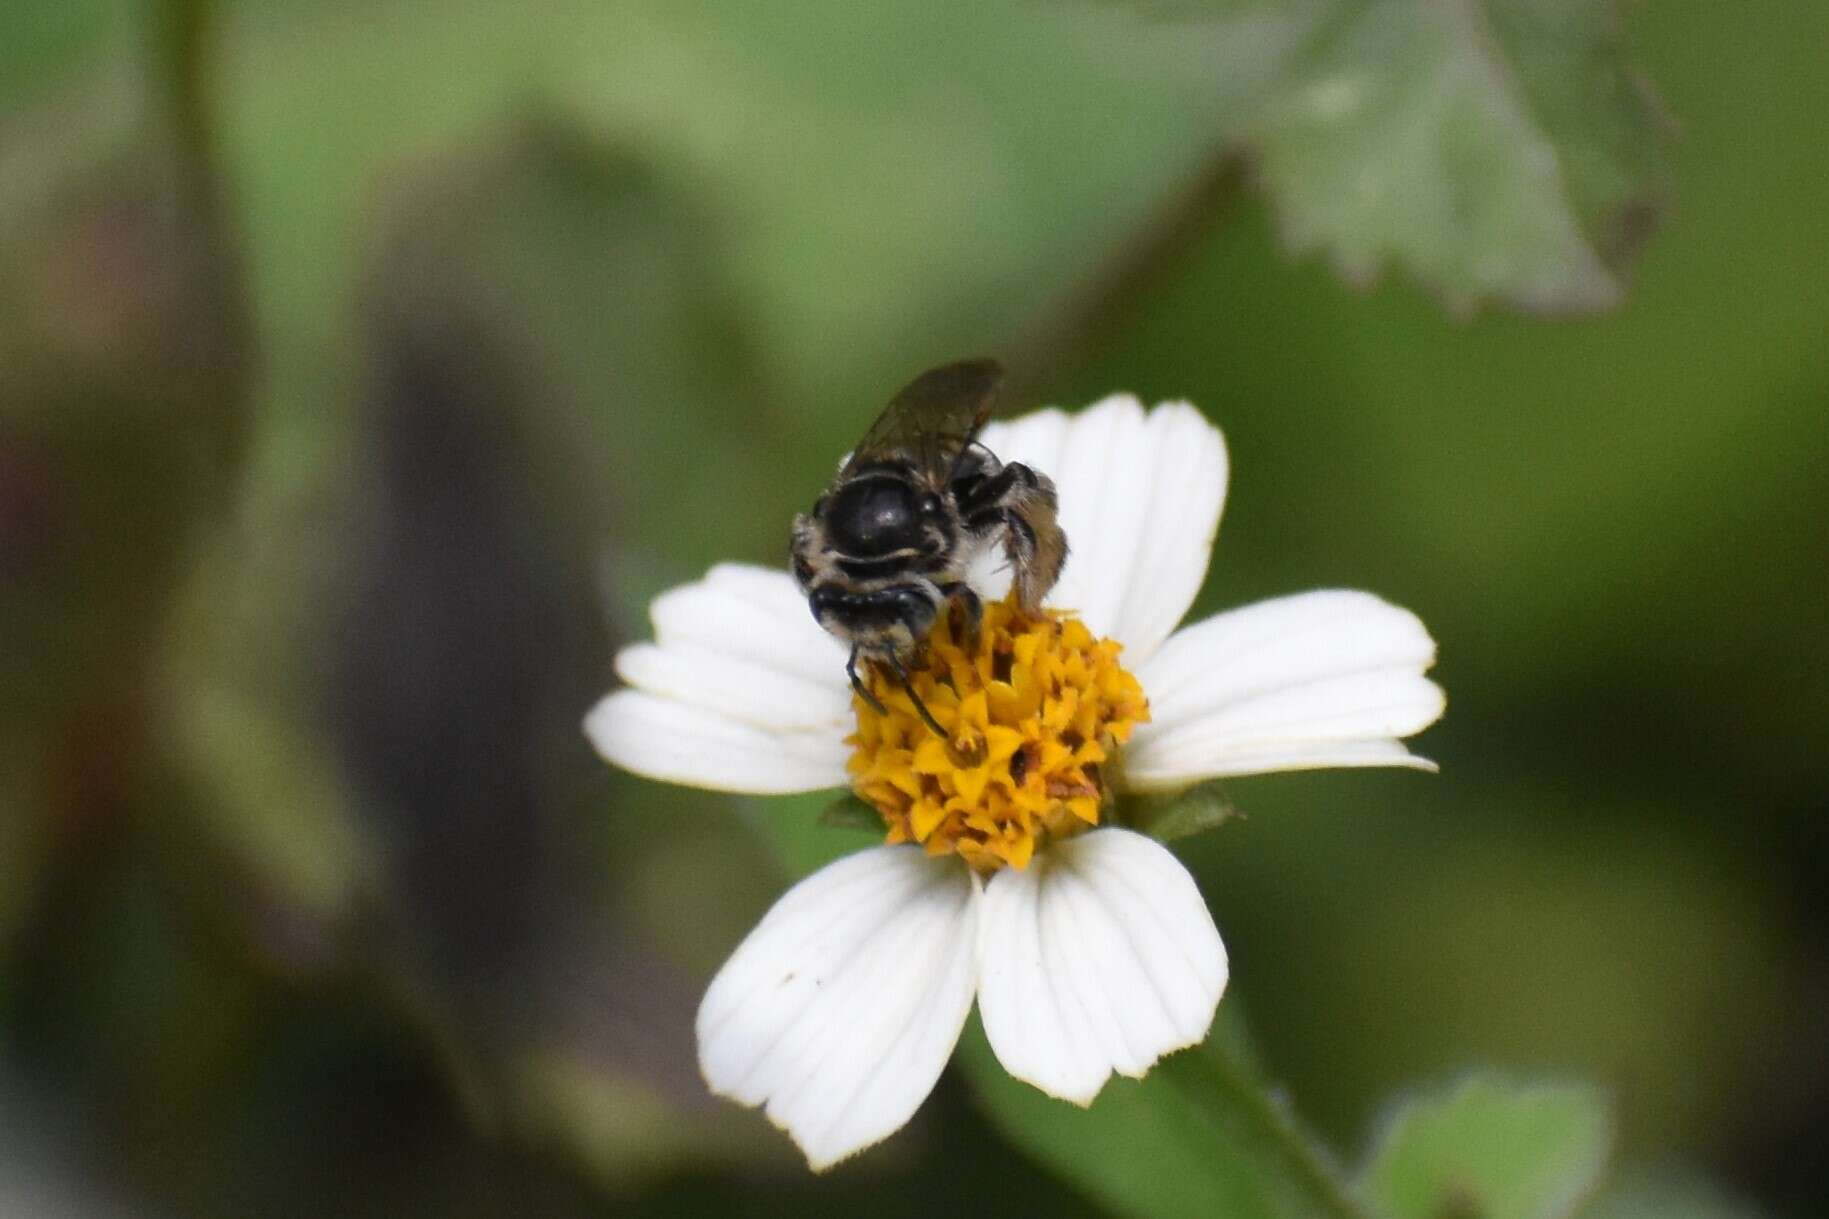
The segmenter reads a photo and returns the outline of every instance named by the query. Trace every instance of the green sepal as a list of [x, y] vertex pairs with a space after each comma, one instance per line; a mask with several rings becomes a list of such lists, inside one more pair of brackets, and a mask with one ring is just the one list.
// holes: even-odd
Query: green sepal
[[1217, 780], [1210, 780], [1174, 793], [1132, 797], [1124, 800], [1120, 819], [1134, 829], [1160, 841], [1167, 842], [1210, 830], [1242, 815], [1225, 793]]
[[884, 829], [882, 814], [873, 806], [851, 792], [846, 792], [829, 803], [819, 816], [819, 825], [843, 829], [864, 830], [881, 835]]

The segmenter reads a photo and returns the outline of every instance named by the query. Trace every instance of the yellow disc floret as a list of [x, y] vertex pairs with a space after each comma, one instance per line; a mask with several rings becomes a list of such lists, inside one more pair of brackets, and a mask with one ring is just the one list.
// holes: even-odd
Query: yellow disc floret
[[868, 683], [885, 712], [854, 696], [858, 726], [848, 766], [856, 794], [879, 809], [888, 827], [888, 842], [920, 842], [930, 854], [957, 853], [980, 872], [1027, 865], [1040, 839], [1070, 835], [1099, 823], [1107, 792], [1105, 770], [1115, 751], [1150, 714], [1140, 684], [1118, 661], [1121, 644], [1094, 637], [1083, 623], [1063, 612], [1026, 615], [1009, 600], [986, 605], [976, 640], [965, 638], [959, 614], [942, 615], [910, 673], [914, 691], [948, 735], [942, 740], [923, 721], [898, 677], [873, 670]]

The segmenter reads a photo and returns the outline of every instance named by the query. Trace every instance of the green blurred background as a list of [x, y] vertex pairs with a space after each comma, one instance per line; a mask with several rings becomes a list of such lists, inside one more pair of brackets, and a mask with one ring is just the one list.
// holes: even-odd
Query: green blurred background
[[1390, 1096], [1478, 1064], [1608, 1086], [1627, 1172], [1701, 1174], [1770, 1214], [1825, 1214], [1829, 1164], [1829, 422], [1829, 11], [1813, 1], [1632, 6], [1625, 31], [1672, 119], [1666, 206], [1618, 309], [1562, 319], [1444, 302], [1399, 269], [1369, 284], [1305, 253], [1237, 147], [1264, 48], [1188, 4], [604, 2], [7, 0], [0, 39], [0, 1215], [964, 1214], [992, 1195], [1012, 1214], [1102, 1214], [1013, 1148], [953, 1076], [902, 1137], [817, 1181], [762, 1119], [706, 1097], [692, 1061], [691, 1014], [707, 977], [798, 861], [863, 842], [810, 824], [817, 805], [690, 794], [607, 772], [576, 730], [653, 594], [721, 559], [779, 562], [787, 524], [887, 394], [925, 365], [987, 351], [1013, 364], [1010, 410], [1128, 391], [1196, 401], [1228, 434], [1235, 478], [1200, 613], [1309, 586], [1363, 586], [1416, 610], [1439, 638], [1450, 712], [1419, 744], [1443, 772], [1281, 775], [1236, 784], [1247, 818], [1183, 846], [1232, 949], [1236, 1003], [1307, 1121], [1355, 1163]]

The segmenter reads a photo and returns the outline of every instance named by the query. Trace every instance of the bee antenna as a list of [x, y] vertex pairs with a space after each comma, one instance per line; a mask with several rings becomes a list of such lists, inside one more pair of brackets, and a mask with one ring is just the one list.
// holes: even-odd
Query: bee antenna
[[860, 678], [855, 668], [858, 657], [858, 650], [854, 645], [846, 664], [846, 670], [853, 688], [857, 695], [879, 715], [887, 715], [887, 710], [884, 705]]

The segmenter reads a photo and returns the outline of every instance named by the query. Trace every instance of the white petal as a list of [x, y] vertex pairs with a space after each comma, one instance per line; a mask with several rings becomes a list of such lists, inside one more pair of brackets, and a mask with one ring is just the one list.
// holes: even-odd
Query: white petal
[[1135, 666], [1154, 652], [1184, 614], [1200, 588], [1223, 505], [1227, 479], [1227, 461], [1222, 435], [1187, 403], [1164, 403], [1146, 414], [1134, 396], [1116, 394], [1070, 418], [1051, 410], [985, 429], [984, 443], [1002, 459], [1028, 462], [1054, 479], [1061, 499], [1061, 522], [1069, 537], [1070, 557], [1049, 603], [1076, 611], [1095, 633], [1116, 638], [1127, 647], [1127, 663]]
[[1138, 728], [1124, 754], [1124, 782], [1135, 790], [1171, 788], [1210, 777], [1329, 766], [1409, 766], [1429, 769], [1432, 764], [1407, 752], [1397, 739], [1422, 730], [1440, 716], [1446, 702], [1439, 687], [1422, 675], [1435, 658], [1435, 643], [1416, 616], [1365, 592], [1327, 590], [1267, 601], [1218, 615], [1178, 632], [1137, 672], [1151, 706], [1151, 722]]
[[842, 859], [799, 883], [778, 901], [715, 977], [698, 1011], [697, 1030], [701, 1070], [713, 1091], [749, 1106], [766, 1105], [766, 1115], [796, 1141], [815, 1170], [823, 1169], [899, 1130], [932, 1090], [960, 1034], [973, 997], [979, 883], [956, 858], [930, 858], [917, 846], [876, 847]]
[[1013, 419], [994, 421], [988, 424], [979, 438], [1002, 462], [1019, 461], [1053, 477], [1060, 466], [1060, 457], [1072, 426], [1071, 417], [1057, 407], [1031, 412]]
[[1163, 1055], [1204, 1039], [1227, 981], [1227, 957], [1213, 920], [1190, 874], [1166, 848], [1140, 834], [1103, 828], [1045, 848], [1024, 871], [1000, 870], [986, 885], [980, 920], [979, 1005], [988, 1040], [1007, 1071], [1058, 1098], [1089, 1105], [1112, 1071], [1139, 1078]]
[[1190, 753], [1184, 766], [1176, 766], [1176, 756], [1164, 752], [1160, 769], [1145, 773], [1141, 780], [1125, 775], [1128, 791], [1174, 791], [1204, 779], [1224, 775], [1254, 775], [1300, 770], [1344, 768], [1404, 768], [1432, 772], [1440, 770], [1434, 761], [1409, 752], [1402, 742], [1392, 739], [1353, 741], [1279, 741], [1252, 748], [1232, 747], [1226, 750], [1223, 773], [1204, 769], [1198, 757]]
[[[805, 598], [786, 571], [726, 563], [713, 568], [702, 580], [668, 590], [649, 607], [657, 646], [663, 650], [723, 658], [744, 663], [753, 677], [781, 690], [789, 705], [768, 722], [797, 728], [846, 716], [849, 694], [842, 646], [814, 622]], [[676, 697], [723, 709], [723, 690], [714, 688]], [[814, 718], [822, 712], [811, 692], [823, 690], [825, 721]]]
[[1124, 598], [1112, 635], [1127, 646], [1127, 664], [1138, 665], [1155, 653], [1185, 615], [1203, 583], [1223, 509], [1228, 483], [1228, 459], [1222, 434], [1189, 403], [1160, 404], [1148, 417], [1151, 465], [1146, 491], [1149, 500], [1139, 535], [1131, 539], [1130, 570], [1120, 577]]
[[616, 658], [617, 673], [631, 687], [604, 698], [586, 718], [585, 732], [605, 759], [648, 777], [722, 790], [774, 794], [840, 786], [846, 782], [844, 737], [851, 731], [850, 696], [842, 649], [813, 622], [804, 599], [787, 573], [742, 565], [720, 565], [702, 580], [664, 592], [650, 607], [656, 640], [624, 648]]
[[583, 730], [602, 757], [624, 769], [655, 779], [723, 791], [774, 794], [819, 790], [846, 785], [844, 729], [770, 731], [698, 706], [627, 688], [606, 696], [587, 714]]
[[842, 653], [827, 654], [825, 661], [839, 673], [840, 683], [816, 680], [772, 666], [768, 662], [721, 652], [697, 643], [635, 644], [620, 650], [615, 661], [616, 672], [629, 686], [666, 698], [715, 711], [726, 717], [767, 729], [825, 728], [845, 735], [849, 728], [850, 690], [844, 678]]

